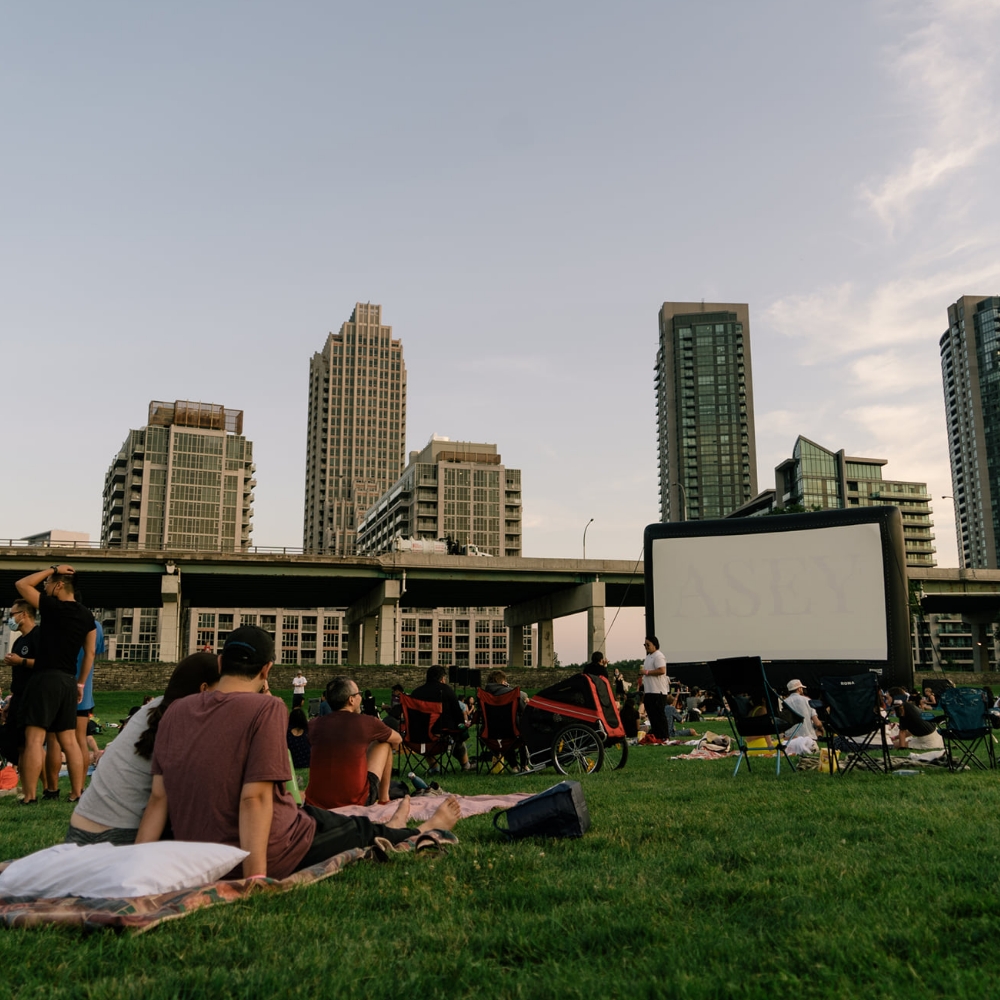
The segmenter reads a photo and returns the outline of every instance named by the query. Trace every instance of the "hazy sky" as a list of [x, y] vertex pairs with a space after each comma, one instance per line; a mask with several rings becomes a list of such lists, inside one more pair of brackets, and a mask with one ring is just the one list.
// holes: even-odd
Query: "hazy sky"
[[[257, 464], [255, 543], [301, 545], [308, 360], [360, 301], [378, 302], [404, 348], [409, 377], [407, 447], [420, 448], [431, 434], [497, 443], [506, 464], [523, 470], [525, 556], [577, 556], [589, 517], [588, 556], [636, 559], [645, 525], [658, 518], [653, 381], [658, 309], [665, 299], [749, 302], [760, 487], [767, 486], [800, 432], [831, 448], [888, 459], [885, 476], [930, 483], [940, 565], [957, 565], [943, 406], [938, 348], [948, 305], [962, 294], [1000, 294], [998, 0], [854, 2], [449, 3], [94, 3], [0, 7], [0, 307], [7, 459], [0, 495], [0, 538], [57, 527], [99, 534], [103, 475], [129, 429], [144, 424], [149, 400], [200, 399], [243, 409]], [[639, 655], [634, 614], [608, 639], [610, 656]], [[563, 662], [582, 657], [582, 624], [562, 624], [556, 634]]]

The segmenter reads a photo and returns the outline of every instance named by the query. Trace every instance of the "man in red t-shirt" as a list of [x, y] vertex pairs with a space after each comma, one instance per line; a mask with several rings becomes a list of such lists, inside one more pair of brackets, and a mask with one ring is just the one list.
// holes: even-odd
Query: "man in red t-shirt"
[[[407, 798], [387, 824], [372, 823], [366, 816], [349, 817], [308, 806], [297, 808], [284, 783], [292, 778], [286, 744], [287, 710], [280, 699], [269, 697], [267, 678], [274, 661], [273, 639], [255, 626], [243, 626], [230, 633], [220, 657], [220, 681], [215, 689], [174, 702], [159, 724], [152, 760], [153, 790], [137, 834], [136, 844], [159, 840], [169, 815], [175, 840], [230, 844], [249, 852], [242, 864], [243, 877], [282, 878], [353, 848], [370, 846], [378, 836], [397, 843], [415, 833], [406, 827], [410, 806]], [[453, 795], [417, 831], [452, 828], [461, 813]]]
[[327, 685], [325, 697], [333, 712], [311, 720], [309, 728], [310, 756], [309, 782], [305, 792], [305, 803], [327, 809], [350, 805], [369, 805], [388, 802], [394, 748], [401, 744], [402, 737], [378, 719], [361, 713], [362, 697], [355, 681], [345, 676], [337, 676]]

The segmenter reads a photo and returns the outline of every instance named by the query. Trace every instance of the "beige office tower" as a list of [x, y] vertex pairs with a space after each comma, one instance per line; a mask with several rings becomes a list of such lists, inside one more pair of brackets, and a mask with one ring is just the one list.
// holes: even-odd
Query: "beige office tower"
[[243, 413], [220, 405], [186, 401], [154, 401], [149, 404], [147, 426], [131, 431], [105, 476], [101, 544], [104, 548], [164, 549], [218, 552], [244, 551], [249, 549], [254, 485], [252, 443], [242, 435]]
[[343, 324], [339, 332], [329, 334], [322, 351], [315, 353], [310, 363], [303, 548], [309, 554], [354, 555], [357, 526], [370, 506], [399, 478], [405, 464], [406, 376], [401, 341], [392, 337], [392, 328], [381, 323], [381, 306], [357, 302], [349, 321]]
[[358, 521], [356, 552], [362, 555], [377, 555], [391, 551], [398, 543], [410, 538], [425, 540], [449, 539], [462, 551], [473, 545], [479, 552], [494, 556], [521, 557], [521, 471], [503, 466], [496, 444], [453, 441], [435, 434], [421, 452], [410, 452], [410, 461], [402, 475], [370, 508]]

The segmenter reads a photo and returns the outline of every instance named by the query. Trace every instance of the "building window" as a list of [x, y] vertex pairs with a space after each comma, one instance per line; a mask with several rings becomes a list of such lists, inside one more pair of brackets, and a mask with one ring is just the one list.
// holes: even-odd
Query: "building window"
[[489, 665], [490, 661], [490, 653], [487, 651], [477, 651], [475, 654], [475, 664], [478, 666], [485, 665]]

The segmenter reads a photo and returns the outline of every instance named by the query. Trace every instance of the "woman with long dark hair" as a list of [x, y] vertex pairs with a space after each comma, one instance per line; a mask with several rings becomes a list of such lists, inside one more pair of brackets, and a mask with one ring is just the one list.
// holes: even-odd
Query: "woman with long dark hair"
[[66, 841], [83, 845], [102, 842], [117, 844], [133, 844], [152, 787], [151, 758], [160, 721], [172, 702], [215, 687], [219, 679], [218, 657], [213, 654], [200, 652], [184, 658], [175, 668], [163, 696], [152, 700], [134, 713], [117, 738], [107, 746], [89, 786], [85, 790], [71, 817]]

